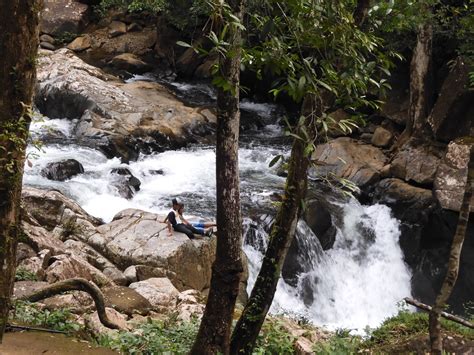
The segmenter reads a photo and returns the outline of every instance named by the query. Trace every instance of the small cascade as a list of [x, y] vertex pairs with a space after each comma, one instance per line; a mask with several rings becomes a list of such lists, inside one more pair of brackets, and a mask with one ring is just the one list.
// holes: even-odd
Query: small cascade
[[[389, 208], [383, 205], [363, 206], [353, 200], [342, 206], [342, 225], [337, 227], [336, 241], [332, 249], [323, 251], [318, 239], [303, 220], [298, 223], [296, 237], [300, 252], [295, 262], [300, 263], [301, 271], [297, 278], [297, 284], [292, 286], [284, 280], [280, 279], [271, 311], [289, 313], [305, 318], [319, 325], [323, 325], [332, 329], [345, 328], [363, 332], [364, 328], [378, 326], [385, 318], [398, 313], [397, 303], [405, 297], [410, 296], [410, 272], [403, 260], [403, 255], [398, 242], [400, 233], [398, 221], [391, 217]], [[253, 237], [246, 237], [245, 251], [248, 257], [251, 277], [249, 281], [249, 292], [253, 285], [263, 257], [263, 250], [266, 246], [267, 233], [262, 227], [252, 227]]]

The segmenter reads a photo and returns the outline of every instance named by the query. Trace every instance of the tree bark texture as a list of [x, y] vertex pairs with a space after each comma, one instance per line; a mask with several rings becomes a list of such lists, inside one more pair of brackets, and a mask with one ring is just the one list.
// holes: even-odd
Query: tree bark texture
[[[219, 64], [221, 76], [230, 84], [231, 90], [218, 89], [217, 108], [216, 171], [217, 224], [219, 231], [217, 241], [216, 259], [213, 264], [210, 290], [207, 303], [198, 334], [190, 354], [229, 354], [231, 327], [234, 309], [239, 289], [240, 279], [243, 271], [242, 254], [242, 222], [240, 200], [240, 185], [238, 159], [239, 129], [240, 123], [239, 98], [241, 45], [241, 30], [236, 26], [229, 26], [229, 41], [231, 45], [227, 57], [220, 57]], [[234, 15], [242, 20], [244, 0], [232, 0], [228, 1]]]
[[406, 127], [402, 137], [406, 140], [412, 136], [421, 139], [430, 134], [429, 126], [427, 122], [427, 118], [433, 105], [434, 86], [432, 68], [432, 50], [433, 30], [431, 24], [424, 24], [419, 27], [417, 35], [417, 41], [410, 64], [410, 102], [408, 119]]
[[[456, 316], [446, 312], [442, 312], [441, 311], [440, 316], [460, 324], [469, 328], [474, 329], [474, 324], [458, 316]], [[411, 298], [406, 297], [404, 299], [407, 304], [409, 304], [426, 311], [429, 312], [432, 310], [432, 307], [416, 300]]]
[[81, 278], [73, 278], [54, 283], [29, 295], [22, 297], [22, 300], [31, 302], [35, 302], [69, 291], [83, 291], [88, 293], [94, 300], [99, 319], [104, 326], [113, 329], [121, 329], [118, 325], [109, 320], [105, 310], [105, 304], [103, 295], [99, 288], [85, 279]]
[[[278, 212], [270, 234], [268, 246], [261, 268], [249, 299], [240, 318], [237, 323], [232, 335], [231, 354], [251, 354], [265, 318], [272, 303], [285, 258], [294, 236], [303, 200], [306, 192], [307, 182], [307, 174], [311, 157], [305, 153], [305, 149], [308, 144], [305, 140], [295, 139], [293, 144], [289, 162], [288, 173], [282, 204]], [[322, 105], [317, 105], [314, 96], [307, 95], [303, 103], [302, 114], [306, 116], [306, 122], [297, 128], [296, 134], [303, 136], [301, 128], [306, 128], [308, 135], [314, 142], [316, 138], [316, 127], [314, 118], [320, 114]]]
[[0, 315], [0, 342], [1, 342], [8, 317], [16, 265], [16, 249], [19, 235], [20, 201], [22, 179], [26, 145], [30, 120], [29, 111], [36, 77], [35, 64], [37, 52], [39, 35], [38, 30], [39, 13], [42, 4], [42, 0], [0, 0], [0, 173]]
[[429, 326], [431, 349], [432, 354], [442, 354], [442, 339], [439, 318], [450, 296], [456, 282], [458, 276], [460, 259], [462, 248], [466, 233], [470, 211], [470, 204], [474, 188], [474, 144], [472, 144], [470, 150], [470, 157], [468, 165], [468, 173], [465, 190], [461, 207], [457, 226], [455, 234], [453, 238], [448, 264], [447, 273], [438, 295], [429, 316]]

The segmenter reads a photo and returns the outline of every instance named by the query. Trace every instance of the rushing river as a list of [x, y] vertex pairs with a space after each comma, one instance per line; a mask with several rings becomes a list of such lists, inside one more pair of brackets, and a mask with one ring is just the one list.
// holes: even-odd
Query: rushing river
[[[343, 203], [339, 202], [343, 215], [340, 225], [336, 225], [337, 235], [334, 247], [327, 251], [323, 251], [316, 237], [303, 220], [298, 223], [297, 241], [305, 246], [305, 255], [301, 256], [304, 271], [298, 276], [298, 284], [291, 286], [281, 278], [271, 312], [284, 312], [303, 317], [315, 323], [333, 328], [347, 328], [361, 330], [368, 326], [375, 327], [385, 318], [397, 312], [397, 303], [410, 294], [410, 272], [403, 261], [403, 256], [398, 243], [400, 232], [398, 221], [391, 217], [389, 208], [381, 205], [363, 206], [354, 200]], [[46, 144], [39, 153], [33, 146], [28, 148], [32, 163], [25, 166], [24, 184], [40, 187], [57, 189], [76, 200], [87, 212], [108, 222], [120, 211], [126, 208], [136, 208], [158, 213], [168, 211], [171, 198], [176, 197], [186, 203], [188, 214], [210, 219], [215, 217], [215, 147], [195, 146], [186, 149], [140, 156], [138, 160], [129, 164], [122, 164], [119, 159], [108, 159], [99, 151], [67, 143], [63, 144]], [[276, 154], [289, 155], [289, 145], [282, 144], [282, 130], [277, 122], [281, 111], [276, 105], [259, 103], [246, 100], [241, 104], [245, 114], [259, 116], [265, 124], [261, 127], [250, 129], [243, 133], [239, 157], [242, 202], [246, 234], [251, 227], [257, 236], [243, 246], [249, 260], [249, 291], [253, 284], [261, 262], [267, 235], [262, 225], [249, 218], [252, 211], [272, 211], [271, 194], [283, 190], [284, 178], [277, 175], [277, 166], [270, 168], [269, 163]], [[85, 172], [64, 182], [52, 181], [40, 175], [40, 171], [50, 162], [74, 158], [83, 165]], [[112, 178], [111, 169], [126, 166], [141, 182], [140, 190], [129, 200], [122, 198], [111, 182]], [[33, 135], [40, 138], [46, 136], [51, 130], [62, 133], [66, 139], [71, 136], [75, 122], [67, 119], [52, 119], [44, 118], [33, 123], [31, 128]], [[202, 96], [198, 100], [214, 100], [215, 96], [211, 88], [203, 84], [169, 83], [181, 97], [189, 97], [192, 91]], [[133, 79], [153, 80], [145, 75]]]

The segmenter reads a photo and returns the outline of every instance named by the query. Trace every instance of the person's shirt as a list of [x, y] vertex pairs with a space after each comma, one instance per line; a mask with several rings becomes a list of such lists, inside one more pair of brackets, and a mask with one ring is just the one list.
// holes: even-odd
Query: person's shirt
[[178, 223], [178, 222], [176, 218], [177, 214], [179, 217], [179, 214], [174, 210], [170, 210], [167, 217], [168, 220], [174, 228]]

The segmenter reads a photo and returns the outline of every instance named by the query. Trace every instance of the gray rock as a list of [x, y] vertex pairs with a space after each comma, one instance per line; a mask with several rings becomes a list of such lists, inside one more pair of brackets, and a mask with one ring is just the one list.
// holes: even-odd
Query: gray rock
[[109, 26], [109, 33], [110, 37], [116, 37], [125, 34], [127, 31], [127, 25], [124, 23], [120, 21], [112, 21]]
[[80, 118], [74, 133], [78, 142], [100, 149], [109, 157], [120, 157], [125, 161], [136, 159], [140, 152], [162, 151], [166, 148], [183, 146], [189, 141], [196, 141], [195, 129], [200, 128], [201, 136], [205, 134], [215, 122], [215, 116], [202, 113], [199, 109], [186, 106], [165, 88], [158, 83], [144, 82], [123, 83], [115, 80], [100, 70], [85, 63], [67, 49], [61, 49], [50, 54], [46, 53], [39, 57], [37, 90], [35, 97], [35, 102], [41, 112], [51, 118], [59, 117]]
[[46, 270], [46, 280], [51, 283], [76, 277], [80, 277], [90, 281], [92, 281], [100, 287], [113, 285], [113, 282], [109, 279], [99, 270], [80, 258], [75, 256], [67, 255], [57, 255], [51, 258], [52, 263]]
[[92, 42], [90, 36], [86, 35], [85, 36], [81, 36], [76, 38], [70, 43], [67, 46], [67, 48], [75, 52], [82, 52], [92, 47]]
[[55, 43], [55, 39], [51, 36], [47, 34], [44, 34], [40, 36], [40, 42], [46, 42], [50, 43], [54, 45]]
[[169, 238], [166, 226], [162, 221], [165, 217], [138, 210], [129, 209], [121, 212], [115, 216], [112, 222], [97, 228], [97, 232], [88, 239], [88, 244], [105, 256], [116, 265], [123, 268], [133, 265], [146, 265], [165, 269], [176, 274], [176, 279], [180, 281], [185, 287], [200, 290], [209, 287], [211, 272], [211, 267], [215, 257], [215, 239], [190, 240], [186, 235], [176, 232]]
[[311, 169], [310, 176], [325, 176], [331, 173], [339, 177], [351, 180], [360, 187], [365, 187], [380, 180], [380, 172], [387, 161], [386, 157], [380, 149], [357, 141], [346, 137], [342, 137], [333, 140], [328, 143], [318, 146], [313, 154], [312, 158], [317, 161], [317, 166]]
[[136, 266], [130, 266], [126, 268], [123, 273], [127, 280], [127, 284], [129, 284], [138, 281]]
[[125, 70], [131, 73], [141, 74], [151, 70], [153, 68], [149, 64], [145, 63], [145, 62], [135, 55], [130, 53], [124, 53], [114, 57], [109, 64], [118, 69]]
[[68, 240], [64, 242], [67, 251], [79, 256], [93, 266], [99, 270], [108, 278], [118, 285], [127, 285], [128, 283], [126, 276], [112, 263], [106, 258], [95, 250], [83, 242], [74, 240]]
[[393, 139], [393, 134], [388, 130], [382, 127], [377, 127], [372, 137], [371, 142], [374, 145], [378, 147], [385, 148], [387, 147], [392, 143]]
[[46, 167], [41, 171], [41, 175], [51, 180], [64, 181], [84, 172], [84, 169], [81, 163], [74, 159], [68, 159], [61, 161], [48, 163]]
[[49, 283], [42, 281], [19, 281], [14, 283], [13, 296], [13, 298], [18, 299], [24, 297], [33, 293], [49, 285], [47, 284]]
[[16, 260], [17, 266], [22, 260], [36, 256], [36, 253], [32, 247], [24, 243], [19, 242], [17, 247]]
[[[462, 203], [467, 177], [467, 168], [469, 160], [469, 150], [470, 145], [461, 140], [450, 142], [446, 153], [441, 162], [434, 181], [434, 193], [443, 208], [456, 211], [459, 211]], [[471, 201], [471, 212], [474, 212], [474, 196]]]
[[75, 217], [74, 221], [79, 227], [84, 235], [95, 233], [95, 226], [102, 224], [102, 221], [90, 215], [86, 212], [74, 201], [66, 197], [59, 192], [54, 190], [43, 190], [25, 186], [22, 190], [22, 199], [24, 206], [24, 212], [40, 224], [33, 226], [29, 229], [36, 227], [41, 228], [45, 228], [51, 231], [58, 225], [63, 225], [70, 221], [73, 216]]
[[460, 137], [467, 136], [474, 136], [474, 91], [470, 85], [469, 74], [472, 70], [461, 58], [458, 58], [443, 84], [434, 107], [428, 119], [437, 140], [443, 141], [447, 143]]
[[140, 31], [143, 29], [142, 26], [141, 26], [135, 22], [131, 23], [131, 24], [127, 26], [127, 32], [131, 32]]
[[40, 42], [40, 47], [47, 50], [54, 51], [56, 48], [52, 43], [48, 42]]
[[433, 184], [436, 172], [439, 164], [443, 149], [432, 146], [417, 146], [408, 142], [394, 157], [391, 163], [391, 167], [390, 171], [392, 175], [406, 181], [410, 181], [425, 185], [429, 185]]
[[145, 280], [130, 284], [129, 287], [135, 290], [145, 298], [149, 301], [153, 308], [158, 310], [171, 309], [175, 308], [177, 304], [177, 300], [179, 292], [173, 285], [169, 279], [165, 278], [153, 278]]
[[137, 313], [143, 315], [147, 315], [150, 311], [152, 307], [149, 301], [136, 291], [132, 288], [120, 286], [112, 286], [114, 287], [109, 287], [102, 290], [106, 301], [106, 306], [113, 308], [122, 313], [126, 314], [130, 316]]
[[89, 7], [85, 4], [80, 3], [73, 0], [44, 0], [44, 7], [41, 13], [40, 31], [52, 35], [59, 35], [66, 32], [77, 34], [81, 32], [89, 22], [89, 16], [90, 14]]

